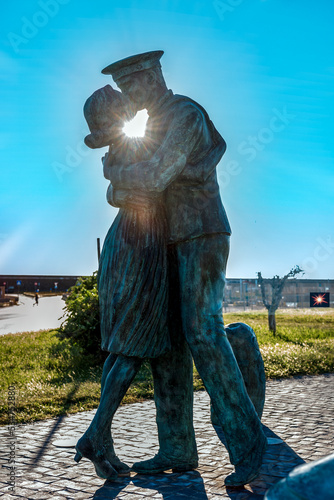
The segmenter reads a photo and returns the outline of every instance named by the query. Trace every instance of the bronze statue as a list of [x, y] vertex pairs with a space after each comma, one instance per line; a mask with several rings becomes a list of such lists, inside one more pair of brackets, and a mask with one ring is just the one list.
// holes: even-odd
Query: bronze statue
[[[92, 123], [91, 129], [98, 137], [90, 143], [92, 147], [110, 144], [109, 152], [103, 159], [105, 177], [111, 181], [107, 196], [110, 204], [121, 208], [105, 240], [99, 268], [98, 281], [101, 316], [102, 347], [110, 352], [103, 371], [100, 405], [89, 428], [77, 444], [77, 462], [84, 455], [94, 463], [98, 475], [111, 479], [129, 472], [129, 468], [118, 459], [113, 449], [110, 427], [112, 418], [122, 398], [145, 357], [150, 359], [153, 374], [160, 450], [154, 458], [133, 465], [132, 470], [143, 474], [157, 473], [170, 469], [177, 471], [190, 470], [197, 467], [198, 461], [192, 418], [192, 357], [208, 392], [216, 415], [224, 431], [231, 462], [236, 470], [225, 479], [225, 484], [235, 486], [248, 483], [258, 475], [266, 445], [260, 421], [248, 396], [243, 379], [224, 328], [222, 310], [226, 266], [229, 250], [230, 227], [220, 197], [215, 168], [226, 150], [226, 144], [214, 126], [204, 108], [188, 97], [173, 94], [167, 87], [162, 74], [160, 61], [163, 51], [154, 51], [130, 57], [109, 65], [101, 72], [111, 75], [122, 92], [122, 97], [112, 94], [111, 100], [119, 102], [124, 98], [124, 108], [130, 114], [146, 108], [149, 115], [144, 140], [130, 140], [123, 136], [120, 125], [126, 113], [115, 111], [108, 124], [103, 120], [104, 132], [99, 134]], [[97, 117], [104, 112], [95, 111]]]
[[320, 459], [309, 463], [300, 465], [296, 467], [290, 472], [286, 478], [282, 479], [268, 490], [265, 495], [264, 500], [334, 500], [334, 453]]

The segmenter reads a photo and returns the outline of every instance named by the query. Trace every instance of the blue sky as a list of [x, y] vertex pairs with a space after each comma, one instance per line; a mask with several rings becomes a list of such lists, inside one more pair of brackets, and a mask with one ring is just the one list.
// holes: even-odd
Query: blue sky
[[105, 150], [91, 151], [83, 145], [83, 137], [88, 133], [82, 111], [85, 100], [96, 89], [113, 81], [99, 72], [103, 67], [123, 57], [148, 50], [164, 49], [165, 53], [161, 61], [167, 84], [176, 93], [188, 95], [204, 106], [228, 144], [228, 150], [218, 168], [222, 198], [232, 226], [231, 252], [228, 267], [228, 277], [254, 277], [257, 271], [268, 277], [287, 273], [295, 263], [306, 269], [305, 278], [334, 278], [334, 229], [333, 225], [334, 159], [333, 123], [334, 99], [334, 33], [332, 26], [334, 7], [331, 1], [288, 0], [152, 1], [18, 0], [3, 7], [0, 23], [2, 32], [0, 55], [1, 120], [0, 127], [1, 178], [0, 187], [0, 274], [89, 274], [97, 268], [96, 237], [103, 239], [117, 212], [106, 203], [105, 195], [108, 183], [103, 177], [100, 159]]

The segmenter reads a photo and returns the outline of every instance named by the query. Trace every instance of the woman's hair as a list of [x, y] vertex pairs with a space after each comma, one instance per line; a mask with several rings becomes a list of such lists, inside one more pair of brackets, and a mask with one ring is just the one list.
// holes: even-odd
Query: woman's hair
[[131, 119], [131, 113], [126, 105], [124, 98], [120, 92], [113, 89], [110, 85], [106, 86], [94, 92], [86, 101], [83, 109], [85, 118], [91, 133], [84, 139], [85, 144], [92, 149], [106, 146], [111, 143], [110, 130], [111, 126], [119, 123], [120, 125], [125, 121]]

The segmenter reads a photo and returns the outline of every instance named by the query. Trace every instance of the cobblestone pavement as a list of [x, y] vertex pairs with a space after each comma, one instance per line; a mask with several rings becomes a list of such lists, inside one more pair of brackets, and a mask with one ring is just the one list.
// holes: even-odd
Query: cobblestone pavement
[[[334, 374], [270, 381], [267, 385], [267, 395], [263, 421], [267, 437], [280, 437], [284, 442], [278, 445], [269, 445], [265, 457], [260, 476], [245, 488], [224, 488], [224, 478], [233, 468], [229, 463], [227, 452], [215, 430], [210, 424], [209, 397], [205, 392], [195, 393], [194, 422], [199, 452], [199, 470], [183, 473], [168, 472], [154, 476], [137, 475], [133, 473], [127, 478], [120, 478], [114, 482], [106, 482], [96, 476], [93, 465], [85, 458], [78, 465], [73, 462], [74, 450], [54, 447], [53, 442], [57, 439], [72, 436], [80, 436], [92, 419], [93, 412], [86, 412], [28, 425], [17, 426], [15, 437], [16, 468], [15, 473], [15, 492], [10, 494], [8, 489], [9, 473], [8, 465], [2, 467], [0, 481], [1, 499], [92, 499], [103, 500], [119, 498], [125, 500], [166, 499], [214, 499], [253, 500], [262, 499], [265, 491], [298, 464], [318, 459], [332, 452], [334, 447], [334, 393], [333, 388]], [[153, 401], [123, 406], [117, 412], [113, 425], [116, 449], [121, 459], [129, 463], [151, 457], [157, 452], [157, 435], [155, 423], [155, 410]], [[1, 427], [0, 432], [3, 463], [8, 460], [11, 438], [7, 427]]]

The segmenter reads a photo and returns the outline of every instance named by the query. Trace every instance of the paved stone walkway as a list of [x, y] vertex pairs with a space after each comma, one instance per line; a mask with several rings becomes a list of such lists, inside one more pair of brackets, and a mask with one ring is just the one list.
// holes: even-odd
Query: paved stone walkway
[[65, 303], [61, 296], [40, 297], [38, 305], [34, 305], [34, 298], [20, 294], [19, 299], [19, 305], [12, 306], [8, 307], [0, 308], [0, 335], [4, 335], [10, 333], [15, 333], [31, 331], [37, 331], [41, 329], [45, 329], [58, 328], [63, 320], [61, 318], [64, 314], [63, 308]]
[[[280, 437], [284, 442], [278, 445], [269, 445], [259, 478], [244, 488], [224, 488], [224, 477], [232, 470], [226, 450], [210, 422], [209, 399], [205, 392], [195, 393], [194, 422], [198, 444], [200, 464], [198, 470], [185, 473], [175, 473], [169, 472], [155, 476], [148, 476], [132, 474], [127, 478], [120, 478], [114, 482], [106, 482], [96, 476], [93, 465], [84, 458], [78, 465], [73, 462], [74, 449], [57, 448], [51, 443], [60, 438], [81, 435], [90, 422], [94, 412], [86, 412], [28, 425], [17, 426], [15, 437], [16, 468], [15, 473], [15, 492], [10, 494], [8, 490], [9, 470], [7, 465], [0, 470], [0, 500], [11, 499], [91, 499], [104, 500], [117, 498], [126, 500], [165, 499], [187, 499], [202, 500], [206, 499], [261, 500], [265, 491], [298, 464], [314, 460], [333, 452], [334, 444], [334, 393], [333, 388], [334, 374], [329, 375], [269, 381], [267, 385], [267, 395], [263, 423], [268, 437]], [[152, 457], [157, 450], [154, 402], [147, 402], [124, 406], [118, 410], [113, 424], [116, 449], [121, 459], [130, 464], [135, 461]], [[2, 463], [8, 460], [11, 438], [7, 427], [0, 427]]]

